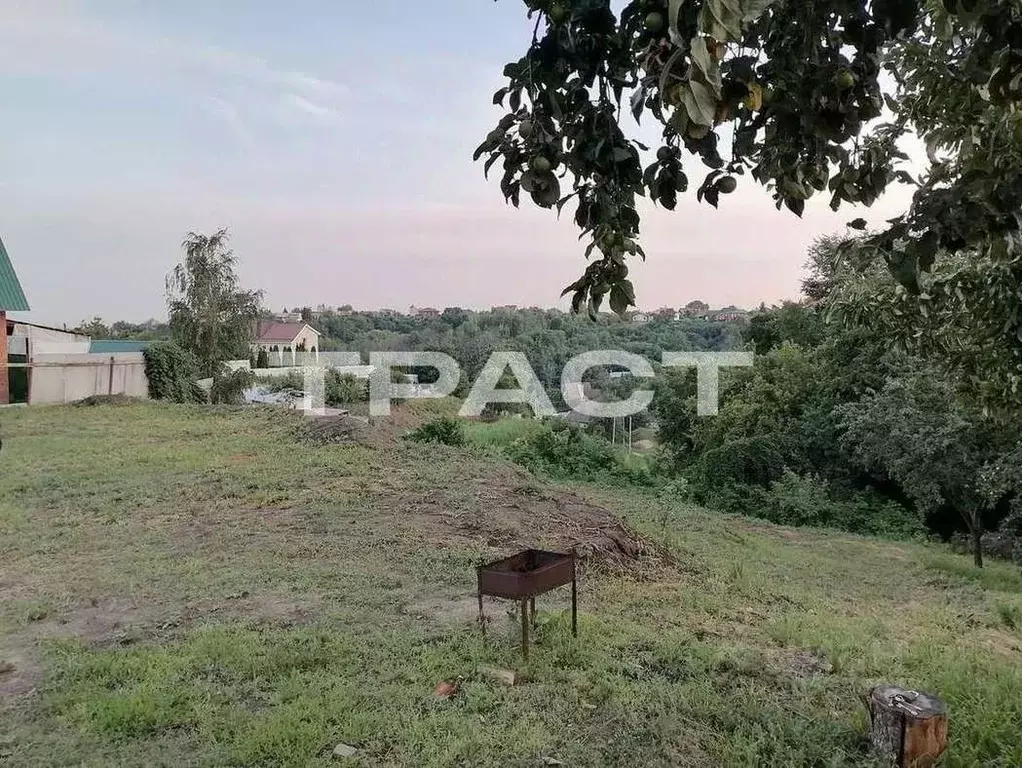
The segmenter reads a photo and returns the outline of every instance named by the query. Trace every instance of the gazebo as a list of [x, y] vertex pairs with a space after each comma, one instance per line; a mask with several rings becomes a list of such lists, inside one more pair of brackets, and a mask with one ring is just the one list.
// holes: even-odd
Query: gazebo
[[2, 241], [0, 239], [0, 406], [10, 402], [10, 392], [8, 358], [8, 340], [9, 332], [7, 318], [7, 311], [26, 311], [30, 309], [24, 293]]

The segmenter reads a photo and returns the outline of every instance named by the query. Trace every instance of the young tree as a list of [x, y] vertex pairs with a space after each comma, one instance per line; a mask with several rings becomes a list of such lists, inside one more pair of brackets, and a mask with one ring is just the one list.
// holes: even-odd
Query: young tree
[[[574, 221], [600, 255], [564, 293], [573, 293], [573, 307], [595, 313], [606, 296], [620, 314], [636, 300], [625, 260], [644, 253], [636, 242], [640, 221], [635, 198], [646, 195], [667, 209], [675, 209], [679, 194], [697, 185], [696, 197], [715, 206], [746, 176], [771, 188], [776, 204], [801, 216], [808, 197], [826, 192], [835, 211], [844, 203], [871, 205], [893, 180], [917, 186], [910, 210], [867, 240], [871, 250], [911, 292], [941, 252], [986, 251], [1017, 260], [1022, 253], [1022, 118], [1015, 107], [1022, 98], [1022, 6], [1015, 0], [632, 0], [616, 15], [609, 0], [525, 0], [537, 23], [527, 53], [503, 69], [509, 83], [493, 96], [508, 111], [474, 154], [486, 158], [486, 170], [502, 159], [501, 193], [516, 207], [523, 191], [542, 207], [563, 206], [570, 197], [578, 200]], [[647, 166], [639, 153], [647, 148], [627, 134], [620, 110], [626, 99], [636, 120], [649, 113], [663, 129], [663, 142]], [[930, 166], [918, 179], [897, 165], [906, 158], [897, 141], [911, 131], [926, 141]], [[700, 183], [684, 154], [699, 158], [708, 171]], [[1018, 295], [999, 299], [1019, 307]]]
[[982, 516], [989, 502], [985, 497], [983, 476], [989, 451], [990, 440], [982, 420], [965, 413], [948, 384], [930, 371], [920, 370], [913, 375], [892, 380], [881, 390], [858, 402], [838, 407], [844, 431], [841, 441], [866, 470], [883, 472], [895, 480], [922, 511], [933, 511], [946, 503], [960, 514], [970, 533], [975, 565], [982, 567]]
[[237, 259], [228, 247], [228, 234], [225, 228], [210, 235], [189, 232], [182, 244], [186, 257], [169, 275], [166, 282], [171, 331], [175, 340], [198, 358], [201, 376], [219, 377], [225, 360], [246, 357], [263, 292], [243, 290], [236, 272]]
[[75, 332], [87, 335], [92, 338], [107, 339], [112, 338], [112, 333], [111, 328], [99, 317], [97, 316], [88, 321], [84, 321], [77, 326], [74, 330]]

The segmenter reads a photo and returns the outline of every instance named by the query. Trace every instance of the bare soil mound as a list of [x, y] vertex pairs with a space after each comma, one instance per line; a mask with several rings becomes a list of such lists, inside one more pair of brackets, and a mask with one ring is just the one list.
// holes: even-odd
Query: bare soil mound
[[310, 418], [308, 423], [303, 426], [303, 433], [305, 438], [312, 442], [323, 444], [356, 445], [373, 445], [379, 442], [380, 435], [366, 420], [348, 415], [328, 416]]
[[430, 490], [409, 511], [418, 513], [434, 534], [441, 534], [449, 543], [452, 533], [460, 539], [483, 542], [497, 554], [505, 554], [531, 547], [575, 552], [580, 559], [620, 566], [633, 566], [639, 561], [660, 562], [664, 556], [659, 547], [643, 538], [608, 509], [591, 503], [571, 491], [547, 485], [516, 467], [496, 468], [490, 465], [485, 476], [471, 478], [472, 491], [467, 493], [463, 484], [450, 488], [440, 487]]

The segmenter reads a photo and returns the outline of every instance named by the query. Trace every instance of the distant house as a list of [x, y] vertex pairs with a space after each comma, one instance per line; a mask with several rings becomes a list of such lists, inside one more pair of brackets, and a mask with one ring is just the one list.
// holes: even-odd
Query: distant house
[[441, 311], [438, 309], [430, 307], [421, 308], [413, 306], [411, 306], [409, 312], [411, 316], [423, 319], [435, 319], [441, 317]]
[[734, 322], [746, 319], [749, 313], [745, 310], [734, 306], [728, 306], [712, 314], [712, 319], [719, 322]]
[[693, 300], [680, 310], [680, 315], [686, 317], [696, 319], [707, 319], [710, 311], [709, 305], [702, 301], [698, 300]]
[[650, 322], [651, 318], [649, 314], [642, 312], [634, 312], [629, 315], [630, 321], [634, 323], [641, 324], [645, 324]]
[[286, 356], [290, 358], [291, 364], [295, 363], [297, 353], [307, 353], [314, 354], [315, 360], [319, 361], [320, 332], [307, 323], [295, 322], [287, 323], [276, 321], [264, 321], [259, 323], [251, 347], [253, 354], [265, 349], [270, 360], [275, 362], [280, 366], [284, 366]]
[[0, 405], [6, 404], [10, 402], [8, 331], [7, 312], [12, 311], [28, 311], [30, 308], [22, 288], [1, 239], [0, 242]]

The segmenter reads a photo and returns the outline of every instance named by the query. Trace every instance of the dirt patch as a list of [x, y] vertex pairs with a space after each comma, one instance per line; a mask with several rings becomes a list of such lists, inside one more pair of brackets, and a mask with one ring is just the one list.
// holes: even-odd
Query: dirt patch
[[356, 445], [372, 447], [379, 447], [394, 443], [396, 438], [386, 424], [370, 424], [367, 419], [349, 415], [313, 417], [301, 429], [301, 436], [311, 442], [328, 445]]
[[315, 417], [310, 417], [300, 429], [300, 436], [310, 442], [322, 444], [357, 445], [375, 448], [397, 445], [405, 434], [427, 422], [438, 417], [441, 413], [427, 409], [429, 401], [410, 401], [405, 403], [394, 404], [390, 415], [370, 417], [364, 404], [353, 405], [347, 414]]
[[[427, 619], [441, 623], [455, 623], [459, 624], [478, 620], [478, 603], [476, 597], [452, 596], [439, 596], [419, 600], [402, 606], [402, 614], [418, 619]], [[484, 604], [484, 608], [489, 608], [489, 605]]]
[[292, 627], [311, 623], [319, 616], [322, 603], [319, 597], [303, 595], [301, 599], [276, 593], [250, 593], [246, 591], [216, 599], [206, 599], [183, 606], [148, 604], [143, 607], [124, 599], [95, 600], [27, 624], [23, 629], [0, 639], [0, 711], [17, 705], [19, 700], [33, 695], [42, 678], [39, 643], [50, 640], [78, 640], [94, 648], [128, 647], [137, 643], [169, 640], [204, 622], [240, 619], [268, 627]]
[[95, 601], [71, 611], [49, 616], [43, 620], [31, 622], [22, 630], [0, 640], [0, 669], [6, 670], [0, 673], [0, 701], [14, 705], [19, 698], [31, 695], [41, 681], [42, 669], [39, 661], [38, 646], [39, 641], [76, 638], [94, 645], [127, 645], [142, 636], [137, 624], [152, 622], [153, 614], [148, 610], [141, 610], [124, 601], [112, 600], [102, 604]]
[[785, 671], [792, 676], [799, 679], [803, 679], [819, 675], [830, 674], [833, 670], [833, 665], [824, 657], [810, 650], [803, 649], [785, 656], [782, 660]]
[[487, 546], [504, 554], [527, 548], [538, 548], [575, 552], [580, 559], [620, 566], [633, 565], [640, 560], [660, 560], [667, 557], [660, 547], [644, 539], [619, 519], [611, 510], [591, 503], [574, 493], [541, 483], [523, 470], [511, 467], [500, 468], [489, 465], [485, 476], [471, 479], [471, 489], [438, 487], [426, 493], [409, 507], [423, 525], [438, 537], [450, 541], [451, 530], [458, 538]]
[[93, 395], [74, 402], [75, 406], [89, 406], [108, 405], [121, 406], [137, 404], [143, 402], [140, 398], [133, 397], [121, 394], [116, 394], [112, 395]]

